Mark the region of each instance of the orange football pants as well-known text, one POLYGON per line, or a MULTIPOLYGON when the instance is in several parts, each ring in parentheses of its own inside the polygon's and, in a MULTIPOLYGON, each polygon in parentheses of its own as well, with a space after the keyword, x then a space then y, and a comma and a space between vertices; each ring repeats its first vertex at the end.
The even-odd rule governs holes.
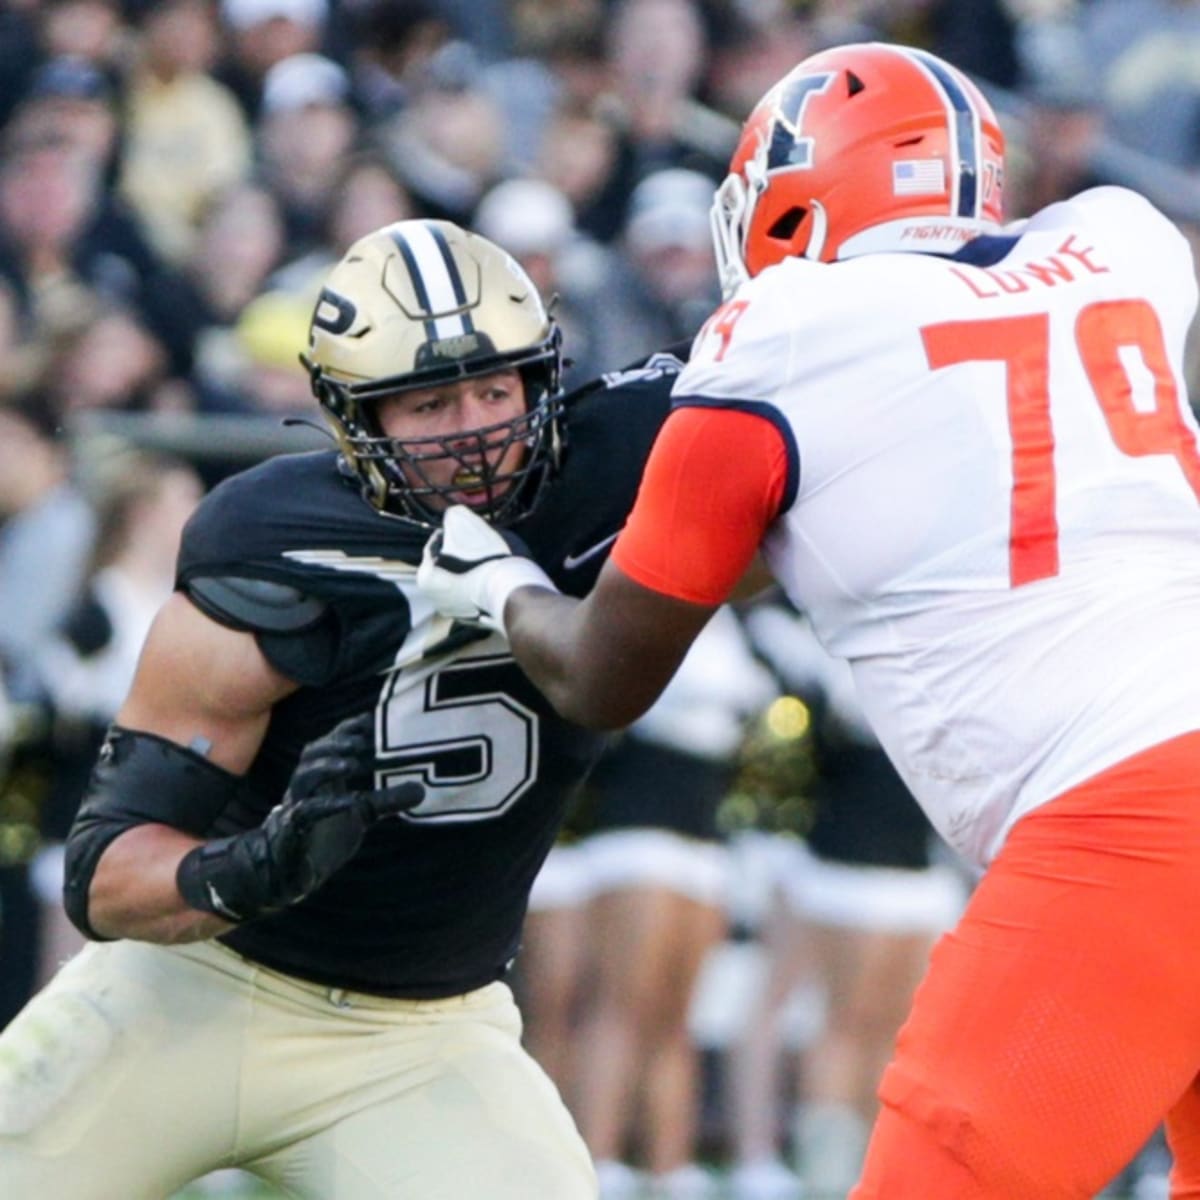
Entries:
POLYGON ((1123 1169, 1165 1117, 1174 1162, 1172 1200, 1200 1197, 1200 733, 1192 732, 1127 759, 1020 819, 982 880, 956 928, 938 943, 879 1089, 881 1108, 854 1200, 1080 1200, 1092 1197, 1123 1169))

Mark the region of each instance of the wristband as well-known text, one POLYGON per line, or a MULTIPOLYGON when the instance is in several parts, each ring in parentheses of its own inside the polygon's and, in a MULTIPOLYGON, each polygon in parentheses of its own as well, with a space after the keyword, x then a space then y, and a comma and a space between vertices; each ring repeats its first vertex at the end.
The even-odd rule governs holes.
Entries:
POLYGON ((199 845, 184 855, 177 868, 176 887, 188 907, 216 915, 235 923, 250 920, 284 906, 285 901, 274 899, 275 874, 262 827, 199 845))

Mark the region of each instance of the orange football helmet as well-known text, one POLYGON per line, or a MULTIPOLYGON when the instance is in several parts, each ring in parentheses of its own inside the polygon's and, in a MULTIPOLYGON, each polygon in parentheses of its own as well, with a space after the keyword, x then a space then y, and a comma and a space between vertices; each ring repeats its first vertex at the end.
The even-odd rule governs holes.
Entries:
POLYGON ((995 230, 1002 218, 1004 138, 993 110, 978 88, 958 70, 928 52, 894 45, 871 43, 829 48, 801 62, 763 97, 747 120, 712 209, 713 233, 724 293, 789 255, 829 261, 865 253, 897 250, 952 251, 977 234, 995 230))

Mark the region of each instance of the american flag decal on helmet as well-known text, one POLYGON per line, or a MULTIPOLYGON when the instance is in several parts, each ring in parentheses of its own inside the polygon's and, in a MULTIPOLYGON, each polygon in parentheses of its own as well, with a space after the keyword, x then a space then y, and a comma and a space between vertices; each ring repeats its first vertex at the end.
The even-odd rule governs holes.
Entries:
POLYGON ((892 170, 893 194, 898 196, 905 195, 928 195, 941 194, 946 191, 946 175, 944 163, 939 159, 924 159, 922 160, 904 160, 893 163, 892 170))

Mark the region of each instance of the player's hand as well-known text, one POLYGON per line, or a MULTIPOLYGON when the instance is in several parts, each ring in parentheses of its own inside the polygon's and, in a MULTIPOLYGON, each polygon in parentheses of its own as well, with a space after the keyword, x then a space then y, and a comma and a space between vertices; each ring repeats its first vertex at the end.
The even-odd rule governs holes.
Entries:
POLYGON ((177 886, 189 905, 239 923, 291 906, 315 891, 357 852, 368 829, 379 821, 418 805, 425 790, 412 781, 377 790, 369 786, 374 753, 373 712, 345 720, 329 733, 309 744, 301 754, 285 796, 259 827, 197 847, 183 858, 177 871, 177 886))
POLYGON ((496 530, 466 506, 452 506, 443 515, 442 526, 427 541, 417 577, 417 586, 441 614, 504 633, 504 608, 510 594, 519 587, 530 585, 557 590, 541 568, 528 557, 526 547, 515 535, 496 530))

